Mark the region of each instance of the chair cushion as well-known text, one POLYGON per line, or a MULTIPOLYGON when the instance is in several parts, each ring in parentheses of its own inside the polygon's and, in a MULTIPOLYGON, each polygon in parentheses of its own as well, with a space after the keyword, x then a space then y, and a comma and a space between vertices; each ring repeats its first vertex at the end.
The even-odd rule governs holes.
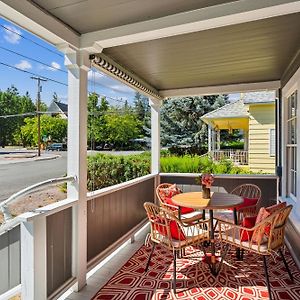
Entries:
MULTIPOLYGON (((255 226, 256 218, 256 216, 252 216, 250 217, 244 217, 242 222, 242 226, 247 228, 251 228, 255 226)), ((251 239, 253 234, 253 231, 248 231, 240 229, 240 235, 241 241, 247 241, 251 239)))
MULTIPOLYGON (((269 216, 270 216, 270 214, 266 209, 265 207, 261 207, 256 218, 255 225, 259 223, 269 216)), ((260 231, 260 232, 257 231, 253 233, 252 241, 255 243, 259 243, 262 239, 264 235, 264 231, 260 231)))
POLYGON ((177 186, 175 183, 167 188, 159 188, 158 191, 159 195, 161 199, 161 200, 165 202, 167 198, 170 198, 177 194, 181 193, 181 191, 177 186))
MULTIPOLYGON (((185 214, 189 213, 194 212, 194 209, 192 208, 185 207, 181 206, 181 214, 185 214)), ((165 198, 165 203, 170 205, 177 206, 172 200, 172 198, 168 197, 165 198)))
MULTIPOLYGON (((275 205, 267 207, 266 209, 270 214, 270 215, 279 210, 286 207, 286 202, 281 202, 283 203, 279 203, 275 205)), ((267 225, 265 229, 265 233, 268 237, 270 234, 271 226, 269 225, 267 225)))
MULTIPOLYGON (((236 207, 237 211, 249 206, 253 206, 257 204, 258 200, 258 198, 250 198, 244 197, 244 202, 241 204, 237 206, 236 207)), ((229 208, 232 210, 235 208, 229 208)))
POLYGON ((266 240, 262 240, 261 244, 260 245, 254 244, 249 241, 240 241, 239 232, 235 230, 233 233, 233 230, 226 230, 228 231, 224 231, 221 235, 222 239, 226 241, 226 240, 237 245, 240 245, 249 249, 254 249, 252 250, 263 252, 267 252, 268 248, 268 243, 267 245, 266 240), (234 235, 235 233, 235 237, 234 235))
MULTIPOLYGON (((176 221, 172 220, 169 220, 169 226, 170 230, 171 238, 177 240, 182 241, 186 240, 186 237, 184 233, 181 228, 176 221)), ((158 217, 154 220, 154 229, 156 230, 162 235, 168 237, 167 228, 163 219, 158 217), (161 222, 161 226, 160 224, 161 222)))

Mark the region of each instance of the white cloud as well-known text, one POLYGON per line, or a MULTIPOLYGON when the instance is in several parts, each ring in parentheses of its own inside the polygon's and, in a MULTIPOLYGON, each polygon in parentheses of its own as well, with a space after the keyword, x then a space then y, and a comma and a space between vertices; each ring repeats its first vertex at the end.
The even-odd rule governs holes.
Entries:
POLYGON ((26 60, 22 60, 17 64, 15 64, 15 68, 16 67, 23 70, 27 70, 32 68, 32 65, 26 60))
POLYGON ((51 67, 48 67, 49 70, 54 71, 60 70, 61 68, 60 64, 54 61, 52 62, 51 63, 51 67))
POLYGON ((21 31, 19 29, 13 26, 7 25, 3 26, 8 29, 3 29, 4 31, 4 39, 8 42, 12 44, 18 44, 20 42, 21 36, 20 37, 21 31))

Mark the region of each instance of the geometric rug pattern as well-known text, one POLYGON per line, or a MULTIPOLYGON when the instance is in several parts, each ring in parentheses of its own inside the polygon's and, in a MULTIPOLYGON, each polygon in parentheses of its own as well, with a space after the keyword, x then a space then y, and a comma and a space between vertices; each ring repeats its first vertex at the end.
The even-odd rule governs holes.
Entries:
MULTIPOLYGON (((144 269, 151 250, 151 246, 142 246, 109 281, 94 297, 93 300, 148 300, 175 299, 186 300, 190 299, 205 300, 256 300, 269 299, 265 278, 263 266, 262 257, 252 253, 244 252, 244 261, 237 261, 235 257, 235 249, 230 250, 217 277, 213 276, 210 271, 207 264, 202 261, 200 257, 202 254, 199 250, 190 248, 187 254, 184 258, 177 259, 177 291, 174 295, 172 287, 173 269, 173 261, 171 253, 158 245, 154 251, 149 269, 145 274, 144 269)), ((284 300, 300 300, 300 272, 286 249, 285 254, 289 267, 294 277, 294 284, 290 280, 288 274, 280 257, 276 255, 267 258, 268 264, 268 269, 273 299, 284 300)))

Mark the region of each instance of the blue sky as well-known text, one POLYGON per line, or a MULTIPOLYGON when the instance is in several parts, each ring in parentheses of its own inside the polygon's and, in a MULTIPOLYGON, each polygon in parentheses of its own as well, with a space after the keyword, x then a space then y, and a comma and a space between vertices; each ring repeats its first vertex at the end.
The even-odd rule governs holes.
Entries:
MULTIPOLYGON (((31 79, 32 75, 3 65, 3 63, 25 71, 33 73, 37 76, 46 77, 58 82, 54 82, 49 80, 44 83, 41 95, 42 101, 49 105, 52 99, 53 94, 55 91, 62 102, 67 102, 67 71, 64 65, 64 55, 54 47, 46 42, 4 19, 0 17, 0 89, 5 90, 12 85, 18 88, 20 94, 24 94, 28 91, 32 99, 36 99, 37 85, 36 81, 31 79), (16 53, 23 54, 24 58, 16 53)), ((89 92, 94 91, 101 95, 107 96, 109 102, 113 105, 122 105, 122 102, 126 100, 131 104, 134 96, 134 90, 116 80, 102 73, 91 71, 89 73, 89 92)), ((230 95, 230 99, 238 99, 239 95, 230 95)))
MULTIPOLYGON (((2 18, 0 18, 0 89, 5 90, 12 85, 16 86, 21 95, 28 91, 33 101, 36 97, 37 87, 37 82, 31 79, 33 75, 10 68, 1 64, 2 63, 42 76, 50 78, 61 83, 56 83, 49 80, 43 84, 41 96, 43 101, 48 104, 51 102, 53 93, 56 92, 59 99, 63 102, 67 102, 67 71, 64 65, 64 58, 63 54, 50 44, 31 34, 26 31, 2 18), (25 57, 15 54, 17 53, 21 54, 25 57)), ((114 100, 126 99, 131 103, 134 96, 134 90, 102 73, 89 71, 89 91, 95 91, 100 94, 109 97, 108 99, 111 104, 117 105, 123 103, 114 100)))

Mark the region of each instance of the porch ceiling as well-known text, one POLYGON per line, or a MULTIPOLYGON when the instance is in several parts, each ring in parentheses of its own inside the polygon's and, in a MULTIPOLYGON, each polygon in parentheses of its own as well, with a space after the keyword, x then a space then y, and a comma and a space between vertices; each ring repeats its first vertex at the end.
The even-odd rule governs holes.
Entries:
POLYGON ((300 26, 300 13, 229 26, 188 34, 104 49, 104 53, 112 58, 147 81, 158 90, 185 88, 255 82, 278 80, 282 77, 286 67, 298 50, 300 42, 299 30, 300 26))
POLYGON ((93 0, 1 0, 0 7, 4 16, 59 47, 69 45, 76 49, 84 49, 93 54, 102 52, 136 77, 164 96, 188 94, 203 94, 209 90, 211 94, 221 90, 225 92, 237 92, 236 86, 243 87, 238 91, 258 90, 267 86, 272 89, 280 87, 278 81, 288 77, 292 68, 300 64, 300 1, 292 0, 274 0, 270 1, 252 0, 191 0, 187 1, 177 0, 105 0, 101 1, 93 0))
POLYGON ((225 3, 238 1, 240 0, 190 0, 188 1, 176 0, 117 0, 53 0, 49 1, 41 0, 34 0, 32 1, 45 9, 81 34, 90 32, 134 23, 162 17, 174 14, 197 9, 225 3))

